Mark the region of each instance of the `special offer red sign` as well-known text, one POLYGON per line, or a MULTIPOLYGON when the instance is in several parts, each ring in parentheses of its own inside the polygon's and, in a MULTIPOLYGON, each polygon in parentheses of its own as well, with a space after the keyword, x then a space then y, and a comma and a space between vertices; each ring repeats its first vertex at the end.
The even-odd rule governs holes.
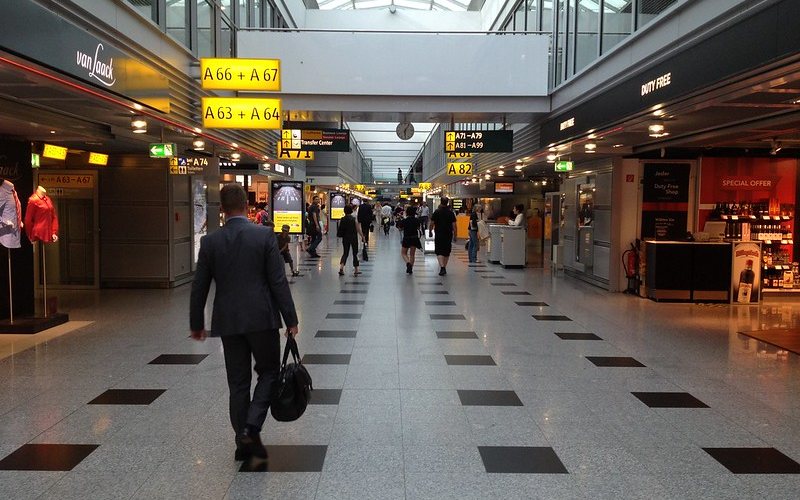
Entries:
POLYGON ((726 190, 766 190, 770 191, 774 189, 780 178, 774 177, 733 176, 726 176, 721 178, 721 189, 726 190))

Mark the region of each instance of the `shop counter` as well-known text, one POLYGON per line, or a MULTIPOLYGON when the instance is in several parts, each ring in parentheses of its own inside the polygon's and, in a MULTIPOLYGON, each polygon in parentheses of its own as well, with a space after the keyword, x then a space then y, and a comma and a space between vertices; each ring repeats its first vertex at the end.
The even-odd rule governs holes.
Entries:
POLYGON ((527 234, 526 227, 520 226, 506 226, 501 228, 501 247, 500 264, 506 268, 521 268, 525 266, 526 250, 526 236, 527 234))
POLYGON ((489 234, 488 261, 494 264, 499 264, 501 259, 502 251, 502 239, 501 230, 507 225, 499 224, 488 224, 489 234))
POLYGON ((644 241, 642 252, 644 258, 644 281, 647 298, 658 301, 666 300, 671 301, 704 302, 712 301, 728 302, 730 294, 732 257, 731 244, 727 242, 696 242, 644 241))

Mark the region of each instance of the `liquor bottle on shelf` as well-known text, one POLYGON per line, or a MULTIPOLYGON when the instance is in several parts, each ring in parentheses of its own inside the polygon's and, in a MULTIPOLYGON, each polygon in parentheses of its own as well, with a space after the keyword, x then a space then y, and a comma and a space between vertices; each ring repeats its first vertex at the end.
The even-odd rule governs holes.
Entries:
POLYGON ((748 303, 750 302, 755 274, 752 269, 753 265, 753 260, 747 260, 745 269, 741 271, 738 288, 737 301, 739 303, 748 303))

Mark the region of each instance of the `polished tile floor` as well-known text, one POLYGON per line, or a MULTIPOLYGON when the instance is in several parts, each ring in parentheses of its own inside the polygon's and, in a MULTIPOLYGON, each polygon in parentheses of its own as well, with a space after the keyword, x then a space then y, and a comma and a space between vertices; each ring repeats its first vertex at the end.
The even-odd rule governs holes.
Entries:
POLYGON ((227 412, 227 392, 220 339, 199 343, 188 340, 188 286, 172 290, 110 290, 64 293, 59 299, 78 327, 12 345, 0 356, 0 498, 173 499, 299 498, 303 499, 674 498, 797 498, 800 487, 800 367, 798 357, 741 335, 737 331, 800 327, 800 304, 781 302, 748 308, 714 305, 660 304, 620 294, 611 294, 542 269, 506 270, 489 264, 469 265, 460 244, 443 278, 432 255, 419 260, 411 277, 400 260, 398 234, 387 237, 377 234, 361 276, 337 276, 338 248, 320 247, 321 259, 299 259, 303 275, 291 281, 301 320, 300 350, 314 381, 313 403, 302 418, 292 423, 267 422, 263 437, 271 455, 268 461, 235 462, 227 412))

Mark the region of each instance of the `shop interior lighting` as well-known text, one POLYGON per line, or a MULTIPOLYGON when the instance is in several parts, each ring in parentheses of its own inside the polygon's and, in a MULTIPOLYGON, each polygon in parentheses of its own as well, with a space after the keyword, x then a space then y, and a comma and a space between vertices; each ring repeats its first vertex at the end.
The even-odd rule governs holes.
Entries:
POLYGON ((548 154, 546 158, 548 163, 553 163, 556 161, 557 155, 556 155, 552 153, 550 154, 548 154))
POLYGON ((195 127, 194 130, 194 132, 198 133, 198 134, 202 133, 202 129, 201 129, 197 127, 195 127))
POLYGON ((498 170, 498 175, 500 176, 504 176, 505 174, 504 170, 503 169, 499 169, 501 170, 498 170))
POLYGON ((50 134, 54 134, 57 132, 54 130, 50 130, 50 134))
POLYGON ((771 148, 770 153, 771 155, 775 155, 780 151, 782 150, 782 144, 781 142, 776 140, 777 139, 772 139, 771 144, 771 148))
POLYGON ((615 144, 611 147, 616 148, 623 147, 623 144, 615 144))
POLYGON ((147 133, 147 121, 142 116, 138 115, 134 115, 132 118, 131 123, 132 132, 138 134, 142 134, 147 133))
POLYGON ((596 151, 597 145, 594 143, 587 143, 584 145, 585 153, 590 154, 594 154, 596 151))
POLYGON ((515 166, 515 171, 520 172, 524 167, 524 165, 520 164, 515 166))
POLYGON ((488 173, 486 173, 484 177, 485 179, 489 180, 491 177, 492 176, 488 173))
POLYGON ((543 180, 542 181, 542 185, 545 186, 547 185, 547 180, 545 179, 543 180))
POLYGON ((231 147, 236 148, 237 148, 240 146, 236 143, 231 143, 231 147))
POLYGON ((648 127, 648 133, 650 137, 657 138, 663 137, 669 135, 663 122, 658 122, 651 123, 648 127))
POLYGON ((239 161, 241 157, 240 153, 236 152, 232 152, 230 156, 231 160, 235 162, 239 161))
POLYGON ((192 145, 194 150, 199 151, 203 151, 205 148, 205 142, 201 139, 198 138, 193 141, 192 145))

